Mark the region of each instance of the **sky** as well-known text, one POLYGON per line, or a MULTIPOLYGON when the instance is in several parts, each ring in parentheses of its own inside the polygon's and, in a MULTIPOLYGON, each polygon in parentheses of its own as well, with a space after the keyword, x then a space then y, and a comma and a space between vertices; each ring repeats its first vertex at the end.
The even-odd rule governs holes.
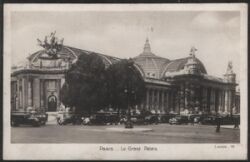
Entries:
POLYGON ((239 56, 240 50, 240 13, 236 11, 209 11, 205 12, 197 11, 112 11, 108 12, 84 11, 67 12, 59 11, 50 12, 26 11, 11 12, 11 43, 12 65, 18 65, 25 61, 27 56, 41 49, 37 43, 37 38, 43 40, 45 36, 55 31, 58 38, 64 38, 64 44, 70 46, 82 49, 101 53, 112 56, 123 58, 135 57, 141 53, 146 39, 148 36, 152 52, 157 55, 171 60, 180 58, 187 57, 192 46, 197 47, 196 57, 202 61, 209 75, 221 77, 225 74, 229 60, 233 62, 233 69, 237 75, 237 81, 240 71, 240 60, 239 56))

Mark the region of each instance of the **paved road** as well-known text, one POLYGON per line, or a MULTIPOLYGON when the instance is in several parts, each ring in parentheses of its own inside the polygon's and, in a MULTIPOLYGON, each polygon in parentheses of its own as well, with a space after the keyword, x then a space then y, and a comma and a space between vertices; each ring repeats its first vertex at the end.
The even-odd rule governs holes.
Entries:
POLYGON ((68 125, 64 126, 52 125, 48 125, 40 127, 32 127, 28 126, 12 127, 11 130, 11 142, 16 143, 238 143, 240 140, 240 133, 239 129, 234 129, 222 128, 220 133, 215 133, 215 126, 195 125, 179 125, 159 124, 157 125, 135 126, 135 128, 152 128, 152 131, 144 132, 121 132, 113 131, 106 128, 117 127, 123 128, 124 126, 120 125, 116 126, 78 126, 68 125))

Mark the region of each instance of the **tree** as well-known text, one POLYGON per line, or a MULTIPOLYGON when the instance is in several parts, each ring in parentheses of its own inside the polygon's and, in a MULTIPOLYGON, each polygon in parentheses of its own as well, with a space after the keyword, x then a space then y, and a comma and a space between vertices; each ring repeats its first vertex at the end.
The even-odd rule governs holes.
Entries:
POLYGON ((100 57, 94 53, 90 54, 81 54, 76 62, 77 63, 72 64, 71 68, 66 72, 65 79, 65 83, 62 89, 62 100, 63 104, 71 107, 75 107, 75 113, 87 113, 91 114, 97 111, 103 107, 107 105, 106 92, 107 92, 106 83, 105 65, 100 57))
POLYGON ((61 99, 63 103, 66 107, 70 107, 75 104, 72 103, 74 102, 72 97, 69 97, 69 85, 66 83, 64 83, 61 89, 61 99))
POLYGON ((143 98, 145 97, 145 94, 146 90, 144 81, 140 73, 134 65, 134 63, 132 59, 126 60, 128 59, 124 59, 122 60, 109 66, 107 70, 108 87, 109 101, 113 107, 118 108, 118 112, 121 109, 125 110, 129 107, 133 107, 136 105, 141 103, 143 98))

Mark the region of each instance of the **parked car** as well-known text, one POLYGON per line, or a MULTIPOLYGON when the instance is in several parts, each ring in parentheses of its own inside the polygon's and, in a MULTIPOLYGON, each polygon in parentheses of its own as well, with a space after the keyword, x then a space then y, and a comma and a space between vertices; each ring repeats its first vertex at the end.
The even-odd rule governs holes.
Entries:
POLYGON ((175 114, 164 114, 160 115, 160 121, 158 122, 163 123, 169 123, 169 119, 170 119, 176 116, 175 114))
POLYGON ((36 113, 36 117, 40 120, 41 124, 42 125, 46 125, 46 123, 48 120, 48 114, 47 114, 44 112, 39 112, 41 113, 36 113))
POLYGON ((170 125, 175 124, 188 124, 189 120, 188 121, 188 116, 176 115, 176 116, 170 119, 169 120, 169 124, 172 124, 170 125))
POLYGON ((12 111, 11 114, 11 126, 28 125, 36 126, 38 127, 42 125, 45 125, 48 117, 45 113, 34 111, 29 112, 25 111, 19 112, 21 111, 12 111))
POLYGON ((73 125, 79 125, 83 124, 84 115, 80 114, 72 114, 71 119, 73 125))
POLYGON ((201 123, 202 119, 203 121, 203 116, 198 114, 192 114, 188 116, 189 123, 198 124, 196 123, 201 123))
POLYGON ((145 117, 145 123, 148 124, 158 124, 160 120, 159 119, 159 115, 155 114, 153 115, 149 115, 145 117))
POLYGON ((239 123, 240 121, 240 115, 236 114, 235 115, 222 117, 221 120, 221 124, 224 125, 234 125, 237 119, 238 124, 241 124, 239 123))
POLYGON ((104 125, 108 124, 112 125, 113 124, 117 125, 120 121, 120 118, 117 113, 112 113, 104 112, 102 113, 97 113, 91 116, 90 119, 90 124, 97 125, 104 125))
POLYGON ((143 125, 145 124, 145 117, 142 115, 134 115, 132 116, 131 117, 131 121, 134 123, 132 124, 143 125))
POLYGON ((118 114, 114 113, 116 114, 106 114, 106 119, 105 123, 107 123, 111 125, 115 124, 116 126, 120 121, 120 116, 119 118, 118 114))
POLYGON ((216 116, 212 115, 208 115, 210 116, 205 116, 201 121, 202 124, 207 125, 215 125, 216 123, 216 116))
POLYGON ((99 113, 92 115, 90 118, 90 124, 95 125, 105 125, 106 121, 106 117, 107 118, 105 114, 106 113, 99 113))

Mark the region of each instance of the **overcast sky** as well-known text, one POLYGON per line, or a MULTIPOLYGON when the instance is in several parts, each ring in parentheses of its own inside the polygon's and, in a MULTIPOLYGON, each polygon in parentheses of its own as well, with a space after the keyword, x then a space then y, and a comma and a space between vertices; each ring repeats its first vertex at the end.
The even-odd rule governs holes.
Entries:
POLYGON ((24 61, 27 56, 41 49, 37 44, 37 38, 43 40, 45 36, 56 30, 56 35, 59 39, 64 37, 64 44, 70 46, 96 52, 118 57, 123 58, 135 57, 141 53, 146 39, 148 36, 151 46, 152 52, 159 56, 170 59, 176 59, 188 56, 191 47, 194 46, 198 49, 196 55, 204 64, 209 74, 222 77, 226 70, 228 61, 233 61, 233 67, 238 76, 239 74, 240 30, 240 13, 231 11, 211 12, 213 11, 203 12, 198 11, 190 12, 162 11, 152 12, 138 11, 132 12, 128 11, 122 12, 118 12, 114 11, 110 12, 78 11, 80 12, 13 12, 11 16, 12 64, 15 65, 24 61))

